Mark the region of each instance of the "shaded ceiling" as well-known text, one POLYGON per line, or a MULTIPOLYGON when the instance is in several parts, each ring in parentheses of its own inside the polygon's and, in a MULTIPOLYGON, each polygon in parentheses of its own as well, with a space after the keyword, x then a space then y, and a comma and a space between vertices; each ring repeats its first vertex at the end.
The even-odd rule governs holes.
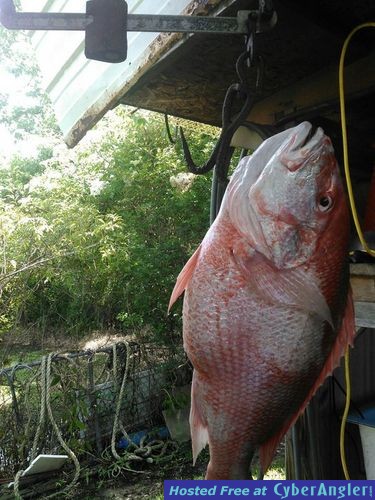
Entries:
MULTIPOLYGON (((274 4, 278 17, 278 22, 272 30, 256 35, 255 50, 265 60, 265 66, 263 83, 256 96, 256 104, 247 120, 254 123, 272 125, 276 129, 298 120, 307 119, 325 124, 326 130, 339 140, 338 83, 338 64, 342 45, 346 37, 353 28, 361 23, 375 20, 375 1, 369 0, 275 0, 274 4)), ((244 38, 239 36, 196 35, 191 36, 156 64, 119 100, 123 103, 214 125, 221 125, 221 107, 226 90, 230 84, 236 82, 235 61, 244 48, 244 38)), ((348 105, 348 122, 352 132, 351 146, 359 153, 355 155, 355 162, 368 165, 368 172, 374 164, 375 125, 373 120, 375 108, 375 29, 366 29, 355 35, 347 53, 346 90, 348 105)), ((253 1, 238 0, 221 15, 232 16, 239 10, 252 9, 253 1)))
MULTIPOLYGON (((262 112, 253 113, 250 117, 253 122, 275 124, 290 116, 317 106, 329 105, 335 100, 324 88, 324 84, 320 81, 319 98, 306 94, 305 103, 293 102, 293 95, 285 102, 275 101, 266 118, 264 108, 268 106, 267 99, 283 90, 304 84, 306 79, 315 79, 332 66, 331 84, 336 95, 337 73, 334 68, 338 65, 341 48, 345 38, 352 28, 366 21, 375 20, 375 2, 367 0, 305 0, 275 0, 274 5, 278 15, 277 25, 271 30, 256 36, 255 49, 265 60, 264 82, 257 96, 258 111, 261 103, 265 103, 262 112)), ((221 124, 221 107, 227 86, 236 81, 235 60, 245 47, 241 36, 196 34, 192 36, 151 68, 130 90, 119 102, 216 125, 221 124)), ((366 74, 355 74, 361 85, 354 90, 357 95, 373 93, 375 88, 375 30, 368 29, 357 35, 351 45, 347 60, 348 64, 367 57, 374 63, 371 67, 366 63, 366 74)), ((227 16, 236 15, 236 11, 250 9, 254 2, 239 0, 222 13, 227 16)))

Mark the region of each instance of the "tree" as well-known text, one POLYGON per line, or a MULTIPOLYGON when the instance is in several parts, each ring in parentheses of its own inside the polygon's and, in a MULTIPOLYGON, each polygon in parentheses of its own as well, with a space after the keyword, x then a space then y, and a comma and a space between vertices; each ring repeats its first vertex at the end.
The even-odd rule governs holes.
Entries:
MULTIPOLYGON (((85 142, 71 152, 61 146, 53 151, 41 150, 36 159, 13 159, 8 169, 1 172, 6 182, 0 194, 0 236, 2 244, 3 263, 1 268, 3 332, 16 325, 35 325, 48 331, 59 328, 69 332, 82 333, 94 328, 121 328, 127 331, 148 331, 151 338, 164 339, 180 324, 178 308, 168 319, 166 313, 169 297, 179 271, 199 243, 208 227, 210 177, 196 177, 189 190, 181 190, 171 185, 171 177, 185 170, 180 148, 168 144, 162 117, 149 113, 129 114, 129 110, 123 108, 109 114, 85 142)), ((215 131, 209 127, 188 124, 194 157, 202 164, 212 148, 215 131)))

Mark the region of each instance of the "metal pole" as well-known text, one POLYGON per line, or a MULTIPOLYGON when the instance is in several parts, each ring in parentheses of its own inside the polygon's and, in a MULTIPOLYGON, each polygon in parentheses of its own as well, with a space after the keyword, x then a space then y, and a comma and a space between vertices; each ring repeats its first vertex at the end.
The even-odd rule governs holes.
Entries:
MULTIPOLYGON (((239 11, 237 17, 218 17, 198 16, 129 14, 126 18, 127 26, 126 31, 145 32, 170 32, 193 33, 232 34, 246 34, 248 30, 248 17, 258 15, 258 11, 239 11)), ((28 30, 45 30, 84 31, 94 20, 93 15, 82 13, 53 13, 17 12, 9 7, 7 0, 1 0, 0 5, 0 21, 7 29, 28 30)))
MULTIPOLYGON (((126 31, 145 32, 157 32, 203 33, 222 34, 247 34, 249 21, 253 21, 255 28, 255 32, 262 32, 272 28, 278 19, 275 11, 261 17, 258 10, 239 10, 236 17, 221 17, 174 15, 128 14, 124 19, 127 25, 126 31)), ((43 12, 39 13, 33 12, 17 12, 14 5, 13 0, 0 0, 0 21, 7 29, 28 30, 49 30, 84 31, 92 22, 100 23, 101 19, 94 19, 94 15, 87 13, 61 13, 43 12)))

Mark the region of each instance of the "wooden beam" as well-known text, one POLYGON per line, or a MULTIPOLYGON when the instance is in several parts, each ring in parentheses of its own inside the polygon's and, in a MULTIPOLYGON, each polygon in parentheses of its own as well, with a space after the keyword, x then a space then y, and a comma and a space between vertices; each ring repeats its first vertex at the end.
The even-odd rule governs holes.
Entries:
POLYGON ((356 327, 361 328, 361 327, 366 328, 370 328, 375 329, 375 303, 367 302, 355 302, 355 321, 356 327))
POLYGON ((354 300, 360 302, 371 302, 375 304, 375 265, 371 264, 352 264, 350 267, 351 283, 353 294, 354 300))
MULTIPOLYGON (((274 125, 289 116, 302 115, 307 112, 325 105, 337 103, 339 98, 338 83, 338 64, 295 83, 265 99, 258 102, 249 114, 248 120, 260 124, 274 125)), ((355 62, 347 66, 345 70, 345 92, 347 98, 353 97, 375 89, 375 53, 371 53, 370 55, 355 62)))

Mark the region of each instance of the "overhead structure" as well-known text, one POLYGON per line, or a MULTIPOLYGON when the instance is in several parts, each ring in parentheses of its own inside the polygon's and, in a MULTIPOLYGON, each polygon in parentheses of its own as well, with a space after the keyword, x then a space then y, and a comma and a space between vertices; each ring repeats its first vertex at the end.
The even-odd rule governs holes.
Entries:
POLYGON ((0 0, 0 22, 9 29, 28 29, 31 33, 38 60, 44 79, 44 86, 52 101, 59 125, 69 146, 74 146, 83 136, 103 115, 107 110, 117 105, 120 101, 148 70, 162 59, 166 58, 194 34, 200 33, 212 40, 213 36, 227 35, 230 44, 233 37, 242 39, 249 32, 249 21, 254 23, 256 32, 261 32, 273 26, 276 21, 274 10, 268 12, 265 1, 264 16, 258 16, 259 1, 255 0, 248 2, 245 10, 237 10, 230 17, 222 15, 234 1, 205 0, 201 1, 181 0, 156 2, 129 0, 91 0, 87 2, 83 0, 69 1, 62 3, 57 0, 43 1, 33 7, 38 10, 30 13, 30 3, 26 0, 21 2, 26 12, 15 11, 14 0, 0 0))
MULTIPOLYGON (((109 52, 102 54, 103 58, 118 60, 127 56, 125 61, 115 64, 87 59, 85 55, 85 33, 78 31, 32 31, 32 39, 44 80, 44 86, 52 101, 59 125, 69 146, 74 146, 107 111, 119 104, 126 104, 215 125, 221 125, 221 107, 226 90, 235 79, 235 61, 243 45, 243 23, 237 21, 238 11, 255 11, 259 5, 258 0, 130 0, 126 3, 121 0, 110 0, 109 4, 119 9, 117 25, 126 22, 127 32, 118 43, 123 53, 109 52), (197 21, 190 16, 199 17, 203 33, 197 29, 197 21), (127 6, 127 12, 121 11, 121 3, 127 6), (172 28, 174 33, 159 33, 172 28), (235 34, 221 35, 224 30, 235 34), (160 23, 160 16, 173 16, 167 17, 160 23), (178 23, 175 16, 182 16, 178 23), (147 29, 160 30, 153 33, 147 29)), ((354 26, 375 17, 375 3, 364 0, 326 0, 301 2, 297 0, 274 0, 272 4, 277 14, 277 24, 271 23, 273 29, 257 37, 255 50, 263 56, 265 63, 263 84, 255 97, 256 103, 247 119, 256 124, 278 126, 295 120, 319 116, 338 122, 338 108, 337 71, 340 48, 346 36, 354 26)), ((360 34, 353 40, 346 70, 346 95, 356 101, 349 111, 349 124, 356 126, 361 109, 374 102, 375 82, 375 53, 374 34, 369 31, 360 34)), ((41 27, 47 22, 43 15, 55 15, 55 28, 64 30, 64 22, 56 16, 71 14, 70 24, 77 30, 93 25, 92 21, 103 16, 103 12, 96 12, 100 1, 86 0, 40 0, 36 2, 21 0, 23 11, 35 10, 34 23, 41 27)), ((372 124, 362 122, 363 133, 367 135, 372 124)), ((104 40, 111 40, 112 29, 107 29, 104 40)), ((92 38, 92 31, 86 29, 86 38, 92 38)), ((10 0, 2 0, 1 5, 9 5, 10 0)))

